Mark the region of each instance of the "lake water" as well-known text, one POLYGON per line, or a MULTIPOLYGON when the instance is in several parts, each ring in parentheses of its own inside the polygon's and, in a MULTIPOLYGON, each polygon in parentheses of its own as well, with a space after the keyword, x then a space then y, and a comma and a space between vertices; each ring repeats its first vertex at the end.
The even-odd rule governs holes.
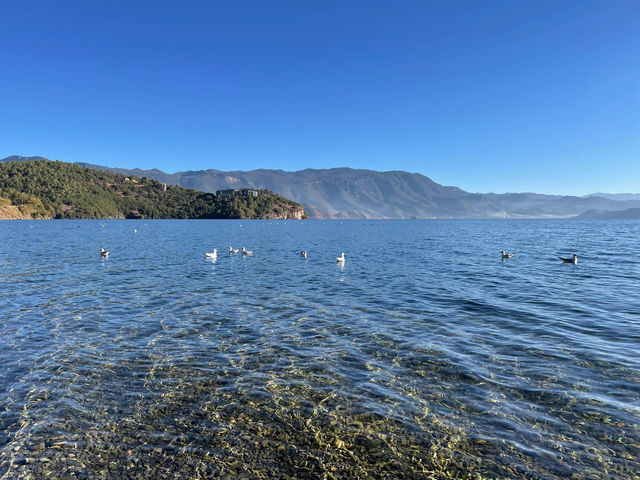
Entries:
POLYGON ((640 221, 509 221, 0 221, 0 478, 306 478, 527 478, 638 479, 640 464, 640 221), (228 256, 228 245, 254 250, 253 257, 228 256), (568 256, 579 252, 579 265, 561 264, 556 255, 568 256), (218 247, 217 263, 204 259, 204 252, 218 247), (512 260, 500 261, 501 249, 518 252, 512 260), (345 251, 346 265, 336 265, 335 258, 345 251), (99 257, 101 246, 112 252, 107 260, 99 257))

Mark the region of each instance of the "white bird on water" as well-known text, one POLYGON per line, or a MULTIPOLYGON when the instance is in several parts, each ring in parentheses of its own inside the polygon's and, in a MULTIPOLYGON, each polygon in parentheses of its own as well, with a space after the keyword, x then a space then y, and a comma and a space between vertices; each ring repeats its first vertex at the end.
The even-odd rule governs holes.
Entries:
POLYGON ((336 258, 336 263, 345 263, 345 256, 344 252, 342 252, 341 256, 336 258))
POLYGON ((217 259, 217 249, 213 249, 213 251, 211 252, 205 252, 205 256, 210 259, 214 259, 213 260, 217 259))
POLYGON ((230 245, 229 250, 229 255, 237 254, 239 251, 239 249, 233 249, 230 245))
POLYGON ((253 251, 246 250, 244 246, 243 247, 242 245, 241 250, 243 256, 253 255, 253 251))
POLYGON ((103 248, 100 249, 100 254, 102 258, 108 258, 109 254, 109 251, 107 251, 103 248))
POLYGON ((301 257, 303 258, 307 258, 308 254, 306 250, 302 250, 300 254, 301 257))
POLYGON ((578 254, 576 253, 574 253, 572 257, 572 258, 557 257, 565 263, 573 263, 575 266, 578 262, 578 254))
POLYGON ((512 258, 515 254, 516 252, 509 253, 505 253, 505 251, 503 250, 501 251, 502 259, 508 259, 512 258))

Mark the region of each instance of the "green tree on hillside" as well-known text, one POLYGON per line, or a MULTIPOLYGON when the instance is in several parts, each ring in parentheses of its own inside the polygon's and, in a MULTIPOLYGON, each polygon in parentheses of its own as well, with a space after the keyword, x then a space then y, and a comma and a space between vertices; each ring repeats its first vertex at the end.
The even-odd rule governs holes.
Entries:
POLYGON ((129 178, 119 174, 86 168, 64 162, 39 160, 23 162, 8 162, 0 165, 0 196, 7 198, 15 205, 27 205, 38 215, 59 218, 125 218, 135 216, 146 218, 264 218, 273 213, 276 208, 301 209, 300 205, 267 190, 262 190, 255 195, 245 189, 229 197, 220 198, 213 194, 171 185, 165 192, 161 183, 146 177, 139 178, 135 177, 129 178))

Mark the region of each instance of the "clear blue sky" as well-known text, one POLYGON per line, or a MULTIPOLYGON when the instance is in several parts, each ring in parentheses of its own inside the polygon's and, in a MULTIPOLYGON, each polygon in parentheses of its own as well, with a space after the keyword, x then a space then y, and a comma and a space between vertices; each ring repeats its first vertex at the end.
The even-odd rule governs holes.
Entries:
POLYGON ((124 167, 158 168, 170 172, 188 169, 324 168, 340 166, 421 172, 438 182, 472 191, 534 191, 543 193, 640 192, 640 0, 425 1, 132 1, 57 1, 3 0, 0 4, 0 158, 11 154, 34 155, 124 167))

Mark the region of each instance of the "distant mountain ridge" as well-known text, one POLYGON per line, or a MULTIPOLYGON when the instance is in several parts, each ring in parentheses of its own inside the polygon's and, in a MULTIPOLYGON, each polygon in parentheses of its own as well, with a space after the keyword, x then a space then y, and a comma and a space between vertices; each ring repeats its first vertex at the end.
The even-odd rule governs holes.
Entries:
POLYGON ((625 210, 619 211, 605 211, 596 209, 587 211, 580 215, 574 218, 583 219, 640 219, 640 208, 630 208, 625 210))
POLYGON ((620 201, 631 200, 640 200, 640 193, 616 193, 612 194, 610 193, 593 193, 583 196, 586 197, 599 197, 614 200, 620 201))
POLYGON ((14 161, 19 162, 34 161, 47 160, 51 160, 41 156, 25 156, 13 155, 0 160, 0 163, 5 163, 14 161))
MULTIPOLYGON (((167 183, 208 192, 225 189, 238 188, 268 189, 300 203, 311 218, 368 218, 372 219, 407 218, 561 218, 572 217, 593 209, 608 210, 623 210, 640 206, 640 199, 620 201, 598 197, 580 197, 529 193, 485 194, 467 192, 457 187, 440 185, 424 175, 400 171, 381 172, 346 168, 320 169, 308 169, 292 172, 264 169, 249 171, 223 171, 214 169, 178 172, 169 174, 156 169, 149 170, 116 168, 80 162, 81 166, 124 174, 145 177, 167 183)), ((13 156, 4 160, 30 158, 13 156)))

